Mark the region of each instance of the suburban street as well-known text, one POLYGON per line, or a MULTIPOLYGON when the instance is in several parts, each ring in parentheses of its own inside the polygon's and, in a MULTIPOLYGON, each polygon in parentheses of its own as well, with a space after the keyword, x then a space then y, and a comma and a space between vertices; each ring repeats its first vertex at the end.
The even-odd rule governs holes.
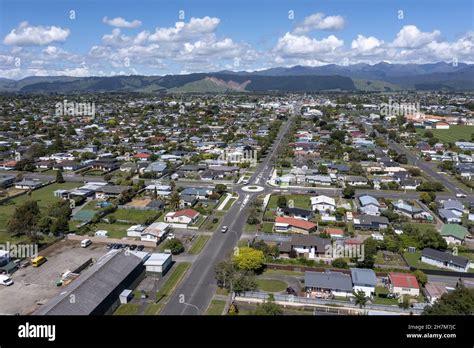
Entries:
MULTIPOLYGON (((229 226, 228 233, 221 233, 219 228, 213 235, 188 272, 189 274, 175 291, 161 313, 163 315, 199 315, 204 313, 212 298, 216 288, 214 274, 214 269, 216 264, 224 259, 232 253, 242 234, 246 219, 247 212, 246 207, 251 201, 261 194, 272 190, 269 186, 265 186, 265 191, 255 192, 246 192, 242 190, 242 185, 235 185, 234 189, 239 195, 239 199, 232 207, 225 216, 220 226, 229 226)), ((259 184, 263 185, 272 171, 272 164, 280 144, 289 129, 291 121, 287 121, 282 125, 279 133, 269 153, 257 167, 255 172, 249 181, 251 186, 255 184, 259 184)))

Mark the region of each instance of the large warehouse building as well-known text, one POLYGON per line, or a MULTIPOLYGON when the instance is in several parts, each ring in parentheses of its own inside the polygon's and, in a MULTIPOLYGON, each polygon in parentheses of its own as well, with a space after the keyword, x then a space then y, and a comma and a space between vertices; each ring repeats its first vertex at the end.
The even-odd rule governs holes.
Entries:
POLYGON ((144 260, 148 257, 148 253, 138 252, 126 252, 119 250, 112 250, 102 257, 91 267, 65 288, 65 291, 45 304, 34 313, 36 315, 96 315, 111 314, 119 304, 119 297, 121 292, 125 289, 132 287, 140 280, 145 271, 144 260))

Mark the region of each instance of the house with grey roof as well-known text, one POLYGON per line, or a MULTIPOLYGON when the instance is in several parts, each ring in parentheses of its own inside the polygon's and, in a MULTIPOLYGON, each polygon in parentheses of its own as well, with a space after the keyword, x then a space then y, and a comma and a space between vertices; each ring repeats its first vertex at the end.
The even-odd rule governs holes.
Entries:
POLYGON ((458 272, 468 272, 470 267, 470 260, 464 257, 454 255, 449 252, 437 250, 429 248, 422 249, 421 261, 428 264, 441 268, 452 270, 458 272))
POLYGON ((363 195, 359 197, 358 196, 359 206, 360 206, 359 210, 363 213, 367 215, 377 216, 380 215, 381 204, 379 203, 377 199, 369 195, 363 195))
POLYGON ((442 220, 446 223, 451 223, 460 224, 462 220, 462 217, 456 214, 451 210, 445 209, 439 209, 438 212, 439 215, 442 220))
POLYGON ((305 272, 305 276, 304 280, 306 292, 309 297, 324 298, 331 298, 335 296, 342 297, 349 297, 353 296, 353 289, 351 276, 344 273, 327 271, 325 272, 305 272))
POLYGON ((420 215, 424 211, 420 208, 415 206, 408 203, 403 200, 400 200, 392 204, 395 212, 413 219, 420 215))
POLYGON ((382 216, 360 215, 356 218, 354 218, 354 228, 358 229, 369 230, 378 230, 382 229, 387 228, 389 224, 389 220, 386 217, 382 216))
POLYGON ((282 242, 279 247, 279 251, 282 256, 287 255, 293 250, 298 254, 306 258, 313 259, 319 257, 325 257, 326 255, 327 246, 331 244, 331 240, 313 235, 291 234, 291 240, 289 241, 282 242))
POLYGON ((371 269, 351 268, 351 275, 353 287, 354 292, 363 291, 367 297, 372 297, 375 293, 375 288, 377 281, 375 272, 371 269))
POLYGON ((449 210, 460 217, 463 215, 465 209, 463 203, 459 201, 450 199, 443 201, 442 208, 442 209, 449 210))

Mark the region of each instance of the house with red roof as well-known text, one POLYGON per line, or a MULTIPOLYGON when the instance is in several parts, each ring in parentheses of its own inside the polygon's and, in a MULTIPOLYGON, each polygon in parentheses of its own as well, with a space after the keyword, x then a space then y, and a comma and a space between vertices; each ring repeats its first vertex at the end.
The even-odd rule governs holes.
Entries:
POLYGON ((415 276, 411 274, 405 273, 401 273, 390 272, 388 275, 390 287, 390 292, 401 295, 405 295, 418 296, 420 293, 420 288, 417 280, 415 276))
POLYGON ((343 238, 344 236, 344 230, 339 228, 334 228, 328 227, 324 229, 324 232, 330 235, 332 239, 333 238, 343 238))
POLYGON ((306 221, 290 217, 276 217, 274 227, 274 232, 292 232, 297 233, 308 234, 316 229, 317 225, 311 222, 306 221))
POLYGON ((170 212, 166 214, 164 220, 169 223, 189 224, 193 223, 197 221, 200 215, 201 214, 197 211, 193 209, 185 209, 174 212, 170 212))
POLYGON ((139 153, 134 154, 134 157, 141 161, 146 161, 150 158, 151 154, 143 152, 139 153))

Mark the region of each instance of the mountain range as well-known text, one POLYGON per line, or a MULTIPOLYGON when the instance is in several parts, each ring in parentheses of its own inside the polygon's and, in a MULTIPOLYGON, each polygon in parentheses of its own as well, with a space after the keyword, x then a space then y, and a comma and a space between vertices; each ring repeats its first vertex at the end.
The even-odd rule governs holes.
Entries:
POLYGON ((48 76, 31 76, 20 80, 0 79, 0 93, 55 93, 60 94, 122 92, 153 93, 178 93, 275 92, 359 91, 439 90, 464 91, 474 89, 474 65, 461 63, 454 65, 443 62, 428 64, 391 64, 382 62, 374 65, 358 64, 343 66, 334 64, 317 67, 300 66, 271 68, 264 70, 249 72, 222 71, 207 73, 194 73, 182 75, 148 76, 135 75, 127 76, 92 77, 48 76))

